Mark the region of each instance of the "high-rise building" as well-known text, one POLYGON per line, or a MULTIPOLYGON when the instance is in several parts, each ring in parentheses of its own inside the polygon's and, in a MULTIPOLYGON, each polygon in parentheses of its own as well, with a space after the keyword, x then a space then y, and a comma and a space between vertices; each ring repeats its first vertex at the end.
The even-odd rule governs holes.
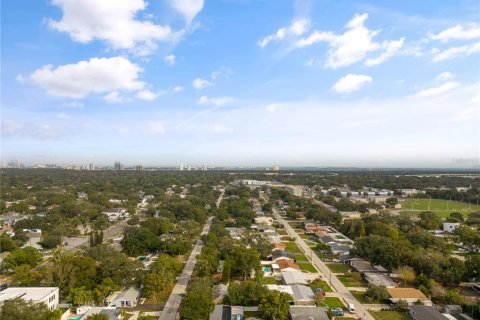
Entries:
POLYGON ((207 166, 204 164, 202 167, 202 171, 207 171, 207 166))
POLYGON ((280 170, 280 166, 278 165, 273 165, 273 166, 272 170, 275 171, 279 171, 280 170))
POLYGON ((143 171, 144 167, 143 169, 143 165, 135 165, 134 168, 135 171, 143 171))
POLYGON ((187 167, 187 171, 191 171, 191 166, 189 164, 187 167))
POLYGON ((89 163, 88 166, 88 170, 95 170, 95 167, 93 163, 89 163))
POLYGON ((114 170, 123 170, 124 167, 123 166, 119 161, 116 161, 114 165, 114 170))
POLYGON ((185 170, 184 169, 184 165, 182 164, 180 164, 179 169, 181 171, 185 170))

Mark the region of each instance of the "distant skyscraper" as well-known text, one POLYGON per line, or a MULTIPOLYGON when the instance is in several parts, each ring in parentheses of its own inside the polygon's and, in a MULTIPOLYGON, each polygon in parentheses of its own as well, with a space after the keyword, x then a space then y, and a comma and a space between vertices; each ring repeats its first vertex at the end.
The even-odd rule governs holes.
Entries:
POLYGON ((191 171, 191 166, 189 164, 187 167, 187 171, 191 171))
POLYGON ((116 161, 114 165, 114 169, 117 170, 122 170, 123 168, 122 164, 118 161, 116 161))
POLYGON ((143 165, 135 165, 134 168, 135 171, 143 171, 144 167, 143 169, 143 165))
POLYGON ((93 163, 89 163, 88 166, 88 170, 95 170, 95 167, 93 163))
POLYGON ((182 164, 180 164, 179 169, 181 171, 185 170, 184 169, 184 165, 182 164))
POLYGON ((202 171, 207 171, 207 166, 204 164, 202 167, 202 171))
POLYGON ((278 165, 273 165, 273 166, 272 170, 275 171, 279 171, 280 170, 280 166, 278 165))

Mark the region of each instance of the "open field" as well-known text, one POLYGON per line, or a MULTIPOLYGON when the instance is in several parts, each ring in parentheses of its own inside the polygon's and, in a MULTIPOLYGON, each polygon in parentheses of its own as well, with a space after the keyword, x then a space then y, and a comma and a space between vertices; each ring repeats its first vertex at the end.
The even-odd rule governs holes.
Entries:
POLYGON ((315 288, 319 288, 321 289, 325 292, 332 292, 332 290, 328 284, 325 281, 321 280, 316 280, 312 282, 308 285, 313 289, 315 288))
POLYGON ((356 272, 352 272, 345 275, 341 275, 336 277, 347 287, 366 287, 367 285, 366 281, 362 279, 360 273, 356 272))
POLYGON ((440 199, 428 199, 408 198, 403 201, 399 202, 402 204, 402 210, 407 212, 413 209, 415 211, 426 211, 428 210, 433 211, 442 217, 446 217, 452 212, 457 211, 461 213, 465 216, 467 216, 469 212, 480 211, 480 205, 476 205, 470 204, 464 202, 444 200, 440 199))
POLYGON ((370 314, 377 320, 411 320, 411 318, 407 312, 386 311, 370 311, 370 314))
POLYGON ((347 273, 349 270, 350 272, 350 267, 348 265, 340 263, 328 263, 327 266, 333 273, 347 273))
POLYGON ((311 263, 307 262, 299 262, 298 264, 302 271, 306 271, 312 273, 316 273, 318 272, 314 266, 311 263))
POLYGON ((330 308, 345 308, 345 306, 341 300, 339 298, 335 297, 326 297, 324 300, 324 304, 330 308))
POLYGON ((263 285, 264 284, 266 285, 269 284, 277 284, 277 280, 273 277, 263 277, 261 281, 263 285))

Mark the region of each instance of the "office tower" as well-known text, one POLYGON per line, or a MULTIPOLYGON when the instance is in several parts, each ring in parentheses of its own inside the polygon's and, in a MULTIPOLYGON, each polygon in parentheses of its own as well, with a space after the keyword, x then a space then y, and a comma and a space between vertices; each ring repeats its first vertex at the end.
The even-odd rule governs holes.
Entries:
POLYGON ((184 165, 182 164, 180 164, 179 169, 181 171, 185 170, 184 169, 184 165))
POLYGON ((88 170, 95 170, 95 167, 93 163, 89 163, 88 166, 88 170))
POLYGON ((207 166, 204 164, 202 167, 202 171, 207 171, 207 166))
POLYGON ((143 169, 143 165, 135 165, 134 168, 135 171, 143 171, 144 167, 143 169))
POLYGON ((191 171, 191 166, 189 164, 187 167, 187 171, 191 171))
POLYGON ((114 170, 122 170, 123 168, 122 164, 118 161, 116 161, 114 165, 114 170))
POLYGON ((275 171, 279 171, 280 170, 280 166, 278 165, 273 165, 273 166, 272 170, 275 171))

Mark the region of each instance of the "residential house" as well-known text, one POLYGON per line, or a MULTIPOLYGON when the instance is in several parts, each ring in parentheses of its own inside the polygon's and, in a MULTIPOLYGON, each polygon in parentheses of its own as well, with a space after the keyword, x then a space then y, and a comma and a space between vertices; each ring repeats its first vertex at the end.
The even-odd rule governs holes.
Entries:
POLYGON ((130 288, 120 292, 116 292, 109 296, 106 300, 108 304, 108 306, 112 307, 121 308, 130 307, 134 307, 137 305, 137 301, 140 295, 140 291, 136 288, 134 287, 130 287, 130 288))
POLYGON ((21 299, 35 303, 44 303, 49 310, 54 310, 58 308, 59 300, 59 287, 10 287, 0 292, 0 306, 5 301, 16 299, 21 299))
POLYGON ((400 301, 404 301, 411 305, 418 301, 422 302, 426 306, 432 306, 432 303, 420 290, 412 288, 387 288, 387 292, 388 292, 390 297, 389 299, 392 303, 396 303, 400 301))
POLYGON ((285 271, 281 271, 283 282, 287 285, 297 284, 301 284, 306 285, 307 283, 306 279, 303 273, 302 272, 295 269, 293 270, 289 270, 285 269, 285 271))
POLYGON ((378 286, 382 286, 388 288, 393 288, 397 286, 397 285, 387 274, 381 273, 373 273, 367 272, 363 274, 363 276, 368 283, 372 285, 378 286))
POLYGON ((455 230, 460 224, 461 223, 454 223, 444 222, 443 225, 442 229, 444 232, 453 233, 455 230))
POLYGON ((315 305, 315 296, 311 288, 307 286, 303 285, 296 284, 294 285, 268 285, 266 286, 268 290, 273 290, 281 292, 287 293, 292 296, 294 305, 315 305))
POLYGON ((278 259, 283 259, 294 260, 294 256, 287 251, 285 250, 278 249, 274 249, 271 254, 272 258, 272 260, 276 261, 278 259))
POLYGON ((413 305, 409 307, 409 313, 413 320, 448 320, 448 318, 444 315, 432 307, 431 306, 419 305, 413 305))
POLYGON ((290 312, 290 318, 293 320, 327 320, 329 319, 327 315, 327 308, 314 307, 310 306, 291 306, 290 309, 289 314, 290 312))
POLYGON ((102 213, 108 217, 108 219, 111 223, 112 222, 116 221, 122 218, 126 218, 128 215, 127 210, 124 208, 110 208, 112 209, 108 209, 102 213))
POLYGON ((301 268, 295 263, 291 260, 287 259, 278 259, 277 258, 276 263, 281 271, 297 270, 301 270, 301 268))
POLYGON ((209 320, 243 320, 244 318, 244 311, 242 306, 219 305, 216 305, 213 312, 211 314, 209 318, 209 320))

